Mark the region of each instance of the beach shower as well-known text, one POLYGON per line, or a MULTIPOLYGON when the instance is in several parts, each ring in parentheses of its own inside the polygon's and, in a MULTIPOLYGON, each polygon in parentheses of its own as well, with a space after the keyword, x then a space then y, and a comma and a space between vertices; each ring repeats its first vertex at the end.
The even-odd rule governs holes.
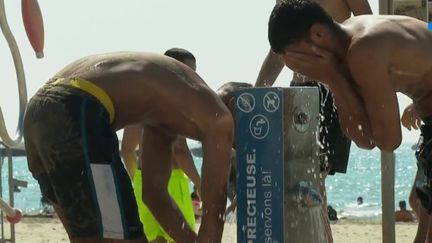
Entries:
MULTIPOLYGON (((4 0, 0 0, 0 23, 1 29, 10 49, 14 63, 18 85, 19 101, 19 117, 15 137, 9 136, 4 119, 3 113, 0 106, 0 139, 9 147, 16 147, 21 143, 22 137, 22 126, 23 118, 27 101, 27 93, 25 77, 23 65, 20 53, 15 39, 9 27, 7 20, 5 11, 4 0)), ((23 21, 25 26, 26 32, 31 44, 35 51, 38 58, 43 58, 43 53, 44 33, 42 17, 39 6, 36 0, 21 0, 22 7, 23 21)))
MULTIPOLYGON (((6 151, 7 155, 0 154, 0 173, 3 166, 4 158, 8 156, 8 166, 9 204, 0 197, 0 203, 1 215, 6 214, 6 218, 10 225, 10 239, 5 239, 4 234, 4 226, 3 217, 1 217, 1 242, 8 241, 15 242, 15 231, 14 224, 21 220, 22 214, 20 210, 13 208, 14 202, 14 188, 20 186, 26 187, 27 183, 23 181, 16 180, 13 176, 11 149, 9 148, 17 147, 21 144, 23 135, 22 128, 23 118, 27 102, 27 94, 25 77, 23 65, 18 46, 8 24, 5 11, 4 0, 0 0, 0 26, 3 34, 8 44, 13 60, 18 84, 19 106, 19 117, 15 137, 9 136, 4 119, 3 113, 0 106, 0 145, 6 151)), ((21 4, 23 20, 26 32, 32 46, 36 53, 36 58, 43 58, 43 53, 44 34, 42 17, 37 0, 22 0, 21 4)), ((0 191, 0 196, 2 196, 2 189, 0 191)), ((1 189, 1 178, 0 180, 0 189, 1 189)))

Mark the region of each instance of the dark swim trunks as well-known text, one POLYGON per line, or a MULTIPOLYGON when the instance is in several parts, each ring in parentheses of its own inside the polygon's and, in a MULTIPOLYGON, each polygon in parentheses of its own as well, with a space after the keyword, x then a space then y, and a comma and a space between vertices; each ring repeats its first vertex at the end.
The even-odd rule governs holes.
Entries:
POLYGON ((432 208, 432 116, 423 119, 424 125, 421 126, 421 133, 418 144, 417 149, 415 153, 417 160, 418 173, 415 182, 416 192, 423 206, 427 209, 430 215, 432 208))
POLYGON ((328 174, 333 175, 337 172, 340 173, 346 173, 349 157, 351 142, 344 134, 340 126, 338 115, 337 111, 333 103, 333 98, 329 89, 324 85, 317 82, 296 82, 292 81, 291 86, 296 87, 302 86, 311 87, 318 87, 320 95, 320 129, 319 133, 320 147, 320 167, 321 171, 328 171, 328 174))
POLYGON ((91 83, 80 79, 75 79, 52 84, 47 84, 39 90, 29 102, 24 119, 24 134, 29 168, 35 178, 39 183, 42 194, 50 201, 61 208, 64 220, 71 237, 96 237, 116 239, 134 239, 143 238, 143 227, 140 221, 137 207, 130 179, 119 155, 119 147, 116 134, 111 125, 114 110, 111 101, 104 91, 91 83))

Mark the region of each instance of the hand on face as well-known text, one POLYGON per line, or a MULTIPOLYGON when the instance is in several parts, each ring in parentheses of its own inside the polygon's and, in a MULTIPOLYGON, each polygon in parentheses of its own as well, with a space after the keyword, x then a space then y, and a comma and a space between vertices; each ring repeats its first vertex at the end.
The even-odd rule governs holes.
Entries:
POLYGON ((341 65, 333 53, 319 47, 313 45, 311 47, 312 53, 298 52, 291 50, 286 51, 281 57, 285 64, 294 71, 300 73, 309 77, 316 80, 325 81, 330 81, 334 80, 336 76, 341 74, 341 65))

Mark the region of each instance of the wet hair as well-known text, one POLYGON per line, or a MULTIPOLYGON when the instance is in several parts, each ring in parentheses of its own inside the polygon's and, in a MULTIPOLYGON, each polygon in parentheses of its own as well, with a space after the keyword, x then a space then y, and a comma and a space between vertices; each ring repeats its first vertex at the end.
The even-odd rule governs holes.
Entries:
POLYGON ((190 52, 184 49, 180 48, 171 48, 164 53, 164 55, 171 57, 181 62, 188 59, 191 60, 196 61, 195 56, 190 52))
POLYGON ((230 99, 234 96, 234 92, 237 90, 244 88, 249 88, 253 87, 253 85, 249 83, 241 82, 229 82, 224 84, 219 88, 217 89, 217 93, 218 95, 223 101, 227 106, 228 104, 230 99))
POLYGON ((399 205, 400 209, 406 209, 406 201, 405 200, 401 200, 400 202, 399 200, 399 205))
POLYGON ((309 30, 313 24, 323 24, 328 26, 332 29, 336 29, 336 25, 330 16, 326 13, 322 7, 313 1, 307 0, 282 0, 276 4, 271 14, 268 25, 268 37, 271 48, 275 53, 282 53, 288 46, 305 38, 309 38, 309 30))

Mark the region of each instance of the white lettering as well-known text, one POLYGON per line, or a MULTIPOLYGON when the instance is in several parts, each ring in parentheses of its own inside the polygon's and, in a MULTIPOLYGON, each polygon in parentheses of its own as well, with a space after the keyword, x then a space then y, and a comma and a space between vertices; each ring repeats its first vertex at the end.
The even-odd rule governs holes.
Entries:
MULTIPOLYGON (((268 190, 270 191, 264 191, 264 210, 263 208, 264 214, 264 230, 265 242, 273 242, 272 220, 272 191, 268 190)), ((263 188, 264 187, 270 187, 272 182, 272 176, 271 171, 262 171, 263 176, 261 179, 263 188)))
POLYGON ((256 238, 256 228, 257 230, 256 221, 257 210, 256 207, 256 187, 257 183, 256 178, 256 155, 254 149, 252 154, 246 154, 246 187, 247 209, 247 216, 246 221, 247 231, 246 229, 247 242, 253 243, 256 238))

